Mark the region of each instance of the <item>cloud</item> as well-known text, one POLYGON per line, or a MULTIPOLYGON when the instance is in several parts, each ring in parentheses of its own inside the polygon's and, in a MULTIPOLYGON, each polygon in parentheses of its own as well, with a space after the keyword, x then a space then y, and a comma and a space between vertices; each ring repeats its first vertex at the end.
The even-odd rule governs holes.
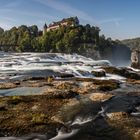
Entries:
POLYGON ((92 23, 96 24, 99 23, 94 19, 96 18, 94 18, 85 12, 76 8, 75 8, 71 5, 67 3, 62 2, 54 0, 33 0, 38 2, 39 2, 39 3, 49 7, 58 11, 60 11, 70 16, 77 16, 81 19, 85 21, 89 21, 87 22, 92 23))
POLYGON ((119 27, 120 26, 120 22, 124 19, 122 18, 112 18, 110 19, 101 20, 99 23, 101 25, 108 23, 106 24, 110 23, 114 23, 116 27, 119 27))
MULTIPOLYGON (((26 8, 22 10, 18 7, 22 6, 22 2, 27 2, 28 4, 28 0, 27 1, 21 0, 11 0, 11 2, 1 6, 0 11, 1 22, 0 26, 8 28, 6 27, 9 27, 10 29, 11 25, 12 25, 29 24, 37 24, 41 27, 44 23, 47 18, 47 24, 54 20, 59 20, 58 14, 56 12, 56 15, 52 15, 50 11, 50 13, 46 13, 46 10, 40 10, 40 8, 36 7, 37 8, 32 8, 28 9, 26 8)), ((83 10, 81 10, 65 1, 66 2, 64 2, 57 0, 32 0, 32 2, 37 2, 37 4, 41 4, 43 6, 48 7, 54 10, 54 11, 61 12, 62 16, 64 14, 67 16, 78 16, 78 17, 83 24, 86 23, 92 24, 98 26, 100 26, 112 23, 117 27, 121 26, 120 25, 120 22, 124 19, 120 18, 113 18, 101 20, 98 20, 83 10)))

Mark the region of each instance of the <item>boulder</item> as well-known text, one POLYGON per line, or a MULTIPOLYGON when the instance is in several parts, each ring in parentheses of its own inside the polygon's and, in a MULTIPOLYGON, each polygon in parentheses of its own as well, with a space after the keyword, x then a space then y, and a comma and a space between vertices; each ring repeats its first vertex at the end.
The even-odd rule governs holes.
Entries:
POLYGON ((119 68, 113 67, 102 67, 106 72, 107 73, 115 74, 126 77, 127 78, 139 80, 140 78, 140 73, 136 72, 131 69, 123 67, 119 68))
POLYGON ((108 113, 106 114, 109 119, 112 120, 118 120, 123 119, 129 116, 126 112, 111 112, 113 113, 108 113))
POLYGON ((45 92, 44 90, 44 95, 45 95, 49 98, 55 98, 62 99, 66 99, 73 98, 79 94, 71 90, 60 90, 56 89, 58 90, 54 90, 47 92, 48 91, 45 92))
POLYGON ((12 83, 0 83, 0 89, 5 89, 16 88, 18 86, 16 84, 12 83))
POLYGON ((79 96, 79 97, 75 99, 71 99, 68 103, 63 106, 57 114, 56 112, 56 115, 52 117, 53 121, 59 122, 60 124, 60 122, 66 124, 64 123, 68 123, 72 122, 71 123, 76 120, 76 118, 80 117, 81 118, 85 119, 91 116, 93 117, 96 116, 99 111, 101 107, 101 103, 99 102, 94 102, 90 99, 85 97, 79 96))
POLYGON ((92 73, 95 77, 102 77, 106 76, 106 74, 104 70, 99 70, 95 71, 97 70, 92 70, 91 74, 92 73))
POLYGON ((93 93, 90 95, 90 99, 93 101, 104 101, 109 99, 114 95, 107 93, 93 93))

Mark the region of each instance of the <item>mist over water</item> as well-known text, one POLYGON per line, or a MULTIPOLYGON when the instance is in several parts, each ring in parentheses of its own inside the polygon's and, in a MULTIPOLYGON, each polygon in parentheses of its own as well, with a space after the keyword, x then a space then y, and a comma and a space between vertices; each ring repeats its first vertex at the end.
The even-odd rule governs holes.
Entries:
POLYGON ((111 65, 118 66, 123 66, 125 67, 130 66, 131 62, 131 51, 129 47, 128 49, 128 47, 124 45, 125 46, 121 46, 117 45, 119 46, 113 46, 112 48, 108 47, 110 48, 105 48, 105 51, 103 52, 99 52, 101 53, 101 57, 104 59, 110 60, 109 61, 113 64, 111 65))

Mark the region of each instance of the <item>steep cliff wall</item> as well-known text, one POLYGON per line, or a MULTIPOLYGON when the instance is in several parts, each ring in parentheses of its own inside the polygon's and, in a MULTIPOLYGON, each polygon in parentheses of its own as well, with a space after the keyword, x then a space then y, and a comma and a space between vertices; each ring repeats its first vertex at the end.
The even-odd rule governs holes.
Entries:
POLYGON ((98 48, 95 44, 91 43, 83 43, 78 45, 81 46, 79 48, 81 49, 77 50, 81 53, 80 54, 93 59, 96 60, 100 60, 101 58, 100 54, 99 47, 98 48))

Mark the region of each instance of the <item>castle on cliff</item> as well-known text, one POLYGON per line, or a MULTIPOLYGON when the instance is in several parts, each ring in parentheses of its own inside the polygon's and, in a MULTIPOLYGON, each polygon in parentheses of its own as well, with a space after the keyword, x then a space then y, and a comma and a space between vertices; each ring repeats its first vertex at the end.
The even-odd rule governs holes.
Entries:
POLYGON ((65 20, 65 18, 60 21, 56 22, 54 22, 50 24, 47 26, 46 22, 43 29, 43 34, 45 34, 47 32, 52 31, 58 29, 63 26, 70 26, 71 27, 79 25, 79 19, 76 17, 69 17, 71 18, 66 18, 65 20))

